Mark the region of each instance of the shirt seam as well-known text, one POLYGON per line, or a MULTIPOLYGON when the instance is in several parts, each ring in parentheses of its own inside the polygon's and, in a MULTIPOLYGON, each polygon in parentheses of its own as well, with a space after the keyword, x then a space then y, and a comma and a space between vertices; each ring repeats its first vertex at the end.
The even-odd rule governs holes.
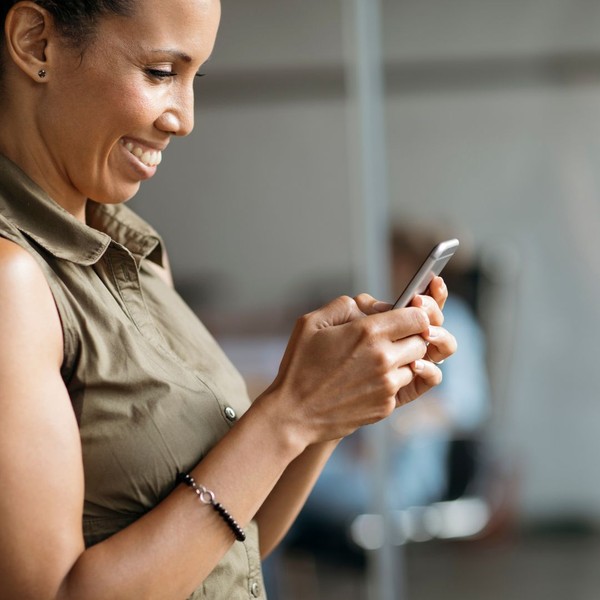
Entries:
MULTIPOLYGON (((128 318, 135 327, 142 339, 160 351, 168 355, 170 359, 176 363, 178 367, 190 372, 193 376, 210 394, 217 406, 221 420, 230 430, 235 422, 230 422, 224 414, 222 403, 211 385, 201 377, 196 370, 182 360, 175 352, 171 350, 153 321, 152 324, 159 339, 160 343, 152 341, 144 333, 130 311, 127 301, 123 295, 120 283, 116 273, 112 255, 108 251, 105 256, 108 259, 111 273, 128 318)), ((141 285, 139 283, 139 272, 138 275, 138 291, 146 314, 152 319, 151 315, 146 303, 141 285)), ((126 247, 122 247, 127 251, 126 247)))

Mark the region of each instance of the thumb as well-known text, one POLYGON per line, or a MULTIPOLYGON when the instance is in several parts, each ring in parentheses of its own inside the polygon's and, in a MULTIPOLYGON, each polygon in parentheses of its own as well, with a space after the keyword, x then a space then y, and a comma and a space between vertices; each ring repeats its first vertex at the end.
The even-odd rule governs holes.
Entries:
POLYGON ((391 309, 393 305, 386 302, 379 301, 372 296, 366 293, 362 293, 355 298, 356 303, 360 310, 366 315, 376 314, 378 313, 385 312, 391 309))
POLYGON ((315 328, 320 329, 344 324, 366 316, 354 299, 348 296, 340 296, 309 315, 315 328))

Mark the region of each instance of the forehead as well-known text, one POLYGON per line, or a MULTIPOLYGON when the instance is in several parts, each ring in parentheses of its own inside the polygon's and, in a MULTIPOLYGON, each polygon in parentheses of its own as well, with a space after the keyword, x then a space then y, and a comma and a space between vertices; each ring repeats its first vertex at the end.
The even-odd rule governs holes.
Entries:
POLYGON ((132 45, 167 47, 173 48, 191 56, 195 60, 206 60, 214 44, 220 18, 220 0, 137 0, 134 13, 128 17, 109 15, 99 22, 97 41, 108 40, 117 36, 132 45))

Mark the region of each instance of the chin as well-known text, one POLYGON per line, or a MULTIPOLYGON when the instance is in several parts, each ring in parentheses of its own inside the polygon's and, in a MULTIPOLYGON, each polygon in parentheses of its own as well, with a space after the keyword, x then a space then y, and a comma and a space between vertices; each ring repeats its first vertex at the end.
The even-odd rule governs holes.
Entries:
POLYGON ((132 199, 136 195, 139 190, 140 185, 138 184, 135 186, 130 186, 126 189, 118 190, 112 190, 108 192, 97 194, 89 197, 96 202, 103 204, 122 204, 132 199))

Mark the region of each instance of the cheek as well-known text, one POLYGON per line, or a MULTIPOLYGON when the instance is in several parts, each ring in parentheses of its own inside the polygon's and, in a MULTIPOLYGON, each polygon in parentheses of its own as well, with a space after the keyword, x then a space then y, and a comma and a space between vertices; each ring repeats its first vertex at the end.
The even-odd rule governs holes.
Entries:
POLYGON ((124 112, 136 114, 141 113, 147 113, 156 103, 159 94, 156 90, 140 83, 135 84, 131 83, 124 83, 123 85, 114 88, 111 93, 111 100, 115 106, 119 106, 124 112))
POLYGON ((156 95, 146 91, 139 86, 125 85, 118 87, 113 87, 103 99, 103 108, 98 108, 95 114, 102 113, 108 132, 113 130, 118 134, 133 133, 139 128, 143 128, 142 133, 155 121, 159 114, 159 109, 156 95), (125 131, 116 131, 125 128, 125 131))
POLYGON ((128 133, 133 133, 141 128, 145 129, 157 118, 154 114, 157 110, 160 97, 160 90, 150 85, 142 74, 128 72, 118 77, 113 73, 104 72, 102 76, 89 81, 89 85, 78 94, 73 96, 79 106, 75 109, 83 123, 94 123, 98 131, 113 136, 120 137, 128 133))

